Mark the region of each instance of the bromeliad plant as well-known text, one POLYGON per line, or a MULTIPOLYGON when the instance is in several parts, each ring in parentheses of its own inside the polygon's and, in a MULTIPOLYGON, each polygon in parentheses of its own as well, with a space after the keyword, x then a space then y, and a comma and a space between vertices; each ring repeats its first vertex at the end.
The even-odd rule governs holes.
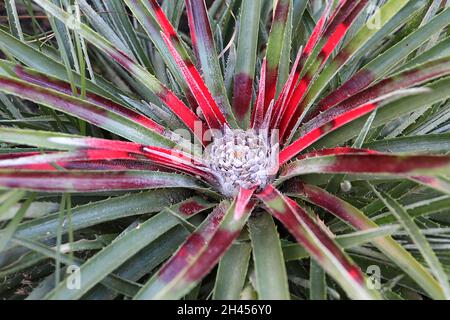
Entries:
POLYGON ((242 297, 268 299, 347 297, 357 299, 429 297, 436 299, 450 299, 448 256, 437 243, 448 249, 448 225, 450 157, 448 128, 450 71, 448 28, 450 13, 447 1, 351 1, 261 0, 215 1, 209 6, 202 0, 170 1, 142 0, 106 1, 22 1, 33 21, 28 25, 18 18, 18 1, 8 0, 7 7, 9 26, 0 28, 0 48, 6 57, 0 63, 1 117, 0 140, 5 142, 0 157, 1 212, 6 222, 0 232, 0 274, 7 277, 0 288, 1 294, 53 299, 102 299, 120 296, 146 299, 210 298, 225 299, 242 297), (45 12, 47 25, 36 19, 45 12), (186 16, 189 29, 178 22, 186 16), (63 192, 59 209, 55 200, 63 192), (21 222, 37 213, 43 216, 21 222), (75 271, 67 280, 61 274, 75 271), (365 275, 366 270, 375 270, 375 275, 365 275))

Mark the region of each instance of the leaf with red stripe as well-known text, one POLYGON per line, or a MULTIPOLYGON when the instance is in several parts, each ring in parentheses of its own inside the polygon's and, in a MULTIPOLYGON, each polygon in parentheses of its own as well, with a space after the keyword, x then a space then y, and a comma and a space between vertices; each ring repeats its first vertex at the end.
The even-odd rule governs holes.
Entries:
POLYGON ((443 176, 429 177, 431 176, 415 176, 410 178, 412 180, 426 186, 439 191, 450 195, 450 179, 443 176))
MULTIPOLYGON (((364 89, 363 84, 370 80, 364 80, 358 77, 347 83, 337 90, 334 95, 324 99, 319 103, 318 110, 314 115, 332 108, 337 111, 343 112, 381 96, 389 94, 399 90, 417 86, 446 75, 450 74, 450 57, 445 57, 421 65, 412 69, 400 73, 381 81, 374 85, 364 90, 357 92, 354 90, 364 89)), ((366 73, 364 77, 371 78, 374 76, 366 73)))
POLYGON ((63 150, 69 151, 83 149, 99 149, 116 150, 132 152, 139 152, 143 146, 140 144, 118 140, 111 140, 60 133, 25 129, 20 129, 8 127, 0 127, 0 141, 6 142, 19 145, 25 145, 48 149, 63 150))
POLYGON ((208 124, 211 129, 217 129, 221 130, 227 123, 227 121, 217 105, 208 89, 204 83, 198 71, 192 63, 187 64, 178 53, 169 38, 162 33, 162 36, 175 60, 183 74, 198 104, 201 109, 208 124))
MULTIPOLYGON (((370 155, 376 154, 380 155, 384 153, 378 151, 367 149, 361 149, 346 147, 340 147, 336 148, 317 150, 298 156, 296 160, 318 157, 342 155, 363 154, 370 155)), ((409 177, 409 179, 423 185, 442 192, 450 194, 450 183, 447 178, 443 177, 435 176, 416 176, 412 177, 409 177)))
POLYGON ((85 171, 89 170, 96 171, 128 171, 132 170, 137 171, 148 171, 173 172, 173 169, 169 169, 144 160, 132 160, 115 159, 111 160, 91 160, 67 162, 59 162, 52 164, 34 164, 25 166, 27 170, 52 171, 56 171, 61 170, 61 168, 68 170, 74 170, 85 171))
MULTIPOLYGON (((305 200, 326 210, 334 215, 357 230, 369 230, 374 228, 378 228, 378 225, 365 216, 364 213, 349 203, 337 197, 318 187, 301 183, 296 181, 287 185, 285 192, 294 197, 300 197, 305 200)), ((432 297, 436 299, 443 299, 445 296, 443 291, 439 284, 427 269, 423 266, 407 251, 391 237, 387 236, 382 238, 377 238, 373 240, 374 245, 395 263, 418 284, 432 297)))
MULTIPOLYGON (((88 92, 86 95, 86 100, 105 109, 123 116, 134 121, 134 122, 158 133, 162 135, 169 135, 165 133, 166 129, 151 119, 137 112, 115 102, 94 93, 88 92)), ((73 95, 73 92, 69 83, 53 78, 51 78, 42 74, 25 69, 18 64, 14 69, 17 76, 21 79, 27 82, 32 83, 41 87, 48 88, 69 95, 73 95)))
POLYGON ((274 13, 273 20, 269 36, 266 54, 267 66, 265 83, 266 83, 264 106, 264 111, 266 112, 272 100, 274 100, 276 96, 277 85, 283 48, 286 44, 284 43, 285 33, 288 27, 288 21, 289 13, 292 9, 292 0, 278 0, 274 9, 274 13))
POLYGON ((269 212, 283 224, 296 239, 311 255, 319 264, 325 270, 337 281, 350 297, 354 299, 375 299, 377 295, 369 291, 365 286, 364 276, 359 268, 314 220, 311 216, 294 201, 286 197, 270 185, 257 195, 263 202, 269 212))
POLYGON ((174 187, 178 188, 205 189, 202 185, 194 179, 184 175, 149 171, 44 171, 12 170, 2 169, 0 172, 0 187, 21 189, 44 192, 68 192, 72 193, 83 192, 94 192, 128 190, 135 190, 165 188, 174 187))
POLYGON ((32 84, 16 79, 0 75, 0 91, 27 99, 37 103, 42 104, 51 108, 74 116, 112 132, 132 141, 149 145, 172 146, 175 144, 154 130, 144 126, 138 125, 128 117, 87 101, 36 85, 32 84))
POLYGON ((320 126, 316 127, 304 134, 302 136, 280 152, 279 157, 280 166, 286 163, 298 154, 327 134, 358 118, 363 116, 374 110, 379 106, 375 103, 370 103, 342 114, 334 118, 330 116, 331 120, 327 122, 323 121, 325 123, 320 123, 320 126))
POLYGON ((214 177, 205 169, 201 162, 182 152, 174 150, 154 147, 142 147, 142 150, 137 151, 136 153, 128 151, 116 150, 88 149, 84 149, 72 152, 56 153, 55 152, 21 157, 14 157, 14 159, 8 159, 0 160, 0 168, 36 170, 55 170, 54 164, 66 168, 78 168, 76 162, 83 162, 80 168, 86 168, 89 162, 96 163, 99 161, 114 161, 125 160, 138 161, 138 164, 143 164, 146 159, 148 168, 143 170, 151 170, 154 164, 158 165, 192 175, 200 177, 209 182, 215 182, 214 177))
POLYGON ((450 174, 450 156, 432 155, 403 155, 383 154, 343 154, 315 157, 298 160, 286 165, 282 170, 279 178, 279 182, 284 181, 296 176, 313 173, 353 174, 360 175, 393 176, 399 177, 422 176, 437 176, 450 174))
MULTIPOLYGON (((179 202, 182 198, 178 197, 179 201, 175 198, 176 205, 172 201, 161 202, 153 200, 155 207, 151 201, 140 201, 138 205, 123 206, 121 210, 130 211, 134 211, 134 215, 142 213, 148 213, 163 210, 157 214, 153 215, 149 218, 140 220, 138 225, 132 225, 101 250, 94 254, 84 263, 80 264, 80 273, 84 275, 79 288, 74 290, 66 285, 66 281, 62 281, 51 291, 46 294, 45 299, 50 300, 70 300, 81 299, 92 288, 109 274, 113 273, 122 265, 128 266, 131 264, 124 264, 145 248, 162 242, 154 242, 187 220, 210 208, 214 207, 214 204, 206 201, 200 197, 195 197, 179 202)), ((154 268, 145 263, 145 268, 144 273, 150 272, 154 268)), ((58 221, 49 221, 51 225, 58 225, 58 221)), ((143 195, 149 196, 155 198, 152 193, 144 193, 143 195)), ((111 200, 123 201, 120 197, 111 200)), ((56 233, 52 229, 52 234, 56 233)), ((117 211, 116 208, 111 211, 117 211)), ((104 209, 109 212, 108 208, 104 209)))
MULTIPOLYGON (((298 55, 300 55, 298 62, 294 63, 291 72, 290 78, 282 89, 286 91, 287 97, 290 99, 286 102, 289 102, 294 92, 295 87, 304 69, 306 63, 310 57, 320 38, 322 36, 326 26, 326 23, 330 15, 333 3, 330 0, 327 4, 323 12, 306 44, 304 49, 299 49, 298 55), (292 82, 288 85, 287 84, 288 82, 292 82)), ((280 112, 280 118, 284 115, 287 105, 284 105, 285 101, 283 105, 283 112, 280 112)))
POLYGON ((222 113, 226 115, 231 125, 235 126, 236 122, 229 103, 225 85, 221 70, 209 20, 206 4, 204 0, 185 0, 186 6, 191 38, 194 51, 196 55, 206 86, 211 92, 214 99, 217 103, 222 113))
MULTIPOLYGON (((247 128, 251 107, 250 109, 253 92, 253 85, 255 74, 255 68, 257 56, 262 0, 244 0, 242 3, 239 21, 239 32, 237 44, 236 63, 234 73, 233 94, 232 109, 239 123, 242 128, 247 128)), ((262 74, 260 79, 263 79, 262 74)))
POLYGON ((161 36, 160 31, 163 31, 168 37, 172 37, 172 40, 181 56, 186 60, 191 60, 175 30, 162 9, 156 0, 123 0, 130 9, 132 11, 133 15, 140 23, 152 42, 160 53, 166 64, 182 88, 185 95, 191 106, 195 107, 195 101, 185 80, 177 65, 170 54, 164 41, 161 36))
POLYGON ((251 126, 253 129, 257 129, 261 128, 264 119, 265 109, 264 111, 265 99, 265 86, 266 76, 267 62, 264 57, 260 74, 258 93, 253 109, 252 114, 251 122, 251 126))
POLYGON ((348 110, 345 105, 340 108, 333 108, 325 112, 312 120, 303 127, 299 138, 283 150, 280 154, 280 163, 285 164, 299 153, 326 135, 347 124, 369 113, 395 99, 402 97, 402 96, 413 95, 430 91, 426 88, 413 88, 409 89, 399 90, 382 96, 378 96, 366 103, 355 107, 353 106, 348 110))
POLYGON ((203 277, 207 275, 225 253, 232 243, 239 235, 247 220, 255 204, 247 195, 239 196, 239 204, 235 201, 231 204, 226 200, 221 203, 205 220, 198 228, 186 241, 170 260, 149 280, 135 297, 135 299, 179 299, 189 292, 203 277))
MULTIPOLYGON (((297 128, 303 121, 305 117, 310 111, 319 96, 336 75, 359 51, 381 28, 383 28, 410 0, 387 0, 371 18, 366 23, 345 45, 341 50, 322 70, 319 75, 315 78, 308 91, 301 100, 301 103, 297 109, 297 114, 293 118, 295 123, 290 124, 286 134, 284 135, 289 141, 295 133, 297 128), (374 28, 374 18, 380 18, 376 28, 374 28)), ((353 1, 359 4, 359 1, 353 1)), ((347 19, 351 18, 349 15, 347 19)), ((410 45, 405 43, 406 46, 410 45)))
POLYGON ((286 82, 281 91, 279 96, 276 101, 273 110, 273 114, 269 116, 271 120, 270 128, 274 129, 278 128, 283 114, 286 108, 286 105, 289 100, 293 85, 295 85, 295 81, 296 71, 298 67, 302 53, 302 49, 300 48, 297 54, 296 60, 294 62, 291 73, 290 73, 286 82))
POLYGON ((377 154, 381 152, 379 152, 374 150, 366 149, 362 149, 347 147, 338 147, 334 148, 318 150, 315 150, 301 155, 295 158, 297 160, 314 157, 326 156, 330 155, 347 154, 377 154))
POLYGON ((138 64, 125 53, 120 50, 110 42, 85 24, 80 22, 76 24, 72 23, 73 16, 63 10, 54 4, 47 0, 35 0, 35 2, 54 17, 64 23, 69 28, 76 29, 79 35, 102 51, 110 58, 121 66, 127 71, 144 86, 150 90, 168 106, 172 111, 197 137, 202 142, 202 131, 195 128, 201 121, 195 113, 188 107, 171 91, 158 80, 155 76, 150 73, 143 67, 138 64))

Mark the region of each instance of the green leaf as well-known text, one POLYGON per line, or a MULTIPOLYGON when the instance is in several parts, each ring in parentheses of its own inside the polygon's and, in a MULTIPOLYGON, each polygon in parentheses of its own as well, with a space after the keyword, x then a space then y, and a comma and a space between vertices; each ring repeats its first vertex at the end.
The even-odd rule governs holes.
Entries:
MULTIPOLYGON (((20 41, 9 34, 0 29, 0 47, 7 52, 26 65, 44 74, 55 77, 61 80, 70 82, 64 65, 49 55, 40 51, 25 43, 20 41)), ((111 99, 117 102, 125 102, 121 97, 122 91, 96 74, 96 81, 87 80, 86 84, 88 90, 111 99)), ((11 75, 10 70, 17 64, 4 60, 0 60, 0 74, 5 75, 11 75)), ((75 72, 72 72, 76 86, 81 86, 81 75, 75 72)))
POLYGON ((74 116, 117 134, 127 139, 140 143, 149 145, 170 146, 174 145, 171 141, 154 131, 142 126, 138 125, 133 121, 123 115, 120 115, 99 105, 49 89, 45 88, 16 79, 8 77, 0 76, 0 90, 6 93, 18 96, 25 99, 44 105, 55 110, 63 112, 74 116))
POLYGON ((258 298, 262 300, 273 299, 290 299, 289 289, 288 285, 286 269, 285 265, 279 237, 275 224, 271 216, 267 213, 261 213, 259 216, 253 217, 248 221, 249 229, 252 242, 254 263, 256 275, 256 289, 258 293, 258 298))
POLYGON ((24 38, 21 26, 16 7, 16 1, 14 0, 6 0, 5 4, 10 28, 11 32, 14 36, 24 42, 24 38))
MULTIPOLYGON (((114 275, 105 275, 103 282, 103 284, 118 291, 123 294, 127 296, 133 296, 139 289, 139 285, 122 279, 114 275)), ((15 243, 26 247, 31 250, 38 252, 51 258, 55 259, 58 253, 58 252, 38 242, 30 240, 14 237, 13 239, 15 243)), ((73 263, 81 264, 84 260, 78 259, 73 260, 69 257, 65 255, 61 255, 60 258, 61 262, 67 265, 73 265, 73 263)), ((62 280, 61 285, 67 288, 67 282, 62 280)), ((76 289, 71 291, 77 291, 76 289)))
MULTIPOLYGON (((188 194, 186 191, 170 189, 164 190, 157 190, 125 195, 91 203, 76 207, 72 209, 72 229, 75 231, 106 222, 115 220, 127 217, 140 215, 159 211, 175 202, 180 201, 186 198, 188 194)), ((19 224, 15 236, 27 239, 42 239, 55 237, 58 224, 58 213, 54 213, 49 215, 19 224)), ((68 230, 67 223, 64 223, 62 232, 67 234, 68 230)), ((23 193, 23 191, 10 191, 17 192, 23 193)))
POLYGON ((244 286, 245 281, 249 264, 249 261, 251 253, 251 245, 246 242, 233 244, 224 256, 221 258, 217 272, 213 294, 213 299, 218 300, 235 300, 239 299, 244 286))
POLYGON ((27 199, 21 206, 21 207, 7 226, 3 229, 2 228, 2 233, 0 235, 0 252, 3 251, 6 246, 11 239, 15 232, 17 228, 17 227, 24 217, 30 206, 34 200, 36 195, 32 193, 27 199))
MULTIPOLYGON (((130 258, 140 250, 174 227, 179 224, 179 220, 165 210, 145 222, 114 240, 111 244, 95 255, 80 267, 80 272, 83 277, 81 288, 77 290, 71 290, 66 287, 65 283, 62 283, 45 297, 48 299, 78 299, 96 284, 130 258)), ((194 202, 200 209, 190 213, 190 215, 207 209, 210 205, 198 198, 196 199, 189 199, 174 206, 170 209, 182 213, 187 204, 189 206, 194 202)))
MULTIPOLYGON (((387 226, 377 227, 369 229, 336 236, 335 240, 343 249, 348 249, 372 242, 374 239, 391 235, 399 229, 399 225, 391 225, 387 226)), ((298 260, 306 258, 310 256, 308 252, 305 248, 300 245, 296 244, 284 244, 282 249, 286 261, 298 260)))
POLYGON ((251 110, 252 92, 255 75, 259 29, 261 10, 261 0, 244 0, 241 6, 239 22, 239 33, 237 47, 236 61, 234 79, 233 102, 233 110, 238 120, 241 127, 247 127, 251 110))
MULTIPOLYGON (((295 187, 287 192, 293 196, 304 198, 307 201, 319 206, 323 208, 354 228, 358 230, 366 230, 379 227, 375 223, 362 212, 351 204, 317 187, 308 185, 304 185, 299 188, 295 187)), ((385 237, 383 238, 375 238, 373 241, 374 245, 396 264, 416 282, 432 297, 436 299, 443 299, 445 296, 442 289, 439 284, 425 268, 404 248, 391 237, 385 237)))
POLYGON ((254 207, 253 201, 250 201, 250 197, 246 198, 244 202, 240 204, 240 196, 231 203, 227 200, 222 201, 215 209, 203 222, 188 238, 185 242, 166 264, 157 272, 147 282, 134 299, 178 299, 184 296, 192 290, 211 270, 225 253, 239 235, 254 207))
POLYGON ((327 294, 326 275, 324 271, 321 267, 315 260, 311 259, 310 264, 310 300, 327 300, 327 294))
POLYGON ((430 268, 440 283, 445 293, 446 299, 450 299, 450 287, 448 278, 439 260, 424 235, 414 221, 408 214, 406 210, 394 199, 384 192, 380 192, 371 185, 373 191, 383 202, 386 206, 396 217, 408 233, 408 234, 416 245, 430 268))
MULTIPOLYGON (((123 278, 133 281, 137 281, 147 274, 151 273, 154 269, 170 257, 183 242, 189 234, 183 226, 177 226, 161 236, 128 260, 113 272, 117 275, 123 278)), ((99 300, 114 299, 118 294, 116 291, 108 289, 102 285, 97 285, 81 298, 84 300, 99 300)))
POLYGON ((0 200, 0 216, 4 214, 21 199, 25 195, 25 191, 19 190, 12 190, 2 195, 0 200))
MULTIPOLYGON (((450 92, 448 88, 450 85, 450 78, 446 77, 431 84, 424 87, 432 90, 429 92, 425 92, 419 95, 401 98, 397 100, 379 108, 376 115, 371 128, 376 128, 385 124, 392 120, 420 109, 425 106, 434 104, 450 98, 450 92)), ((335 131, 330 133, 318 142, 313 144, 311 148, 320 149, 327 147, 334 147, 342 144, 358 135, 369 117, 369 115, 360 118, 345 126, 340 128, 335 131)))
POLYGON ((441 134, 415 135, 390 139, 386 139, 365 143, 362 147, 383 152, 403 153, 446 153, 450 148, 450 133, 445 133, 441 134))

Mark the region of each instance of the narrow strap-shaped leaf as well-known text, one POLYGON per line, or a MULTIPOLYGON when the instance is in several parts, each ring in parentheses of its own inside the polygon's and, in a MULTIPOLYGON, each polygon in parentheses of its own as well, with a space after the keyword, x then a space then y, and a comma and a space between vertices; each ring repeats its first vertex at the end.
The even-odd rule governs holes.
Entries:
POLYGON ((81 167, 86 167, 89 162, 96 164, 103 163, 107 161, 130 160, 138 161, 146 159, 151 162, 165 167, 175 169, 191 175, 202 177, 208 180, 213 179, 206 170, 201 170, 201 164, 186 154, 178 151, 168 149, 152 147, 144 147, 141 152, 135 154, 127 151, 115 150, 86 149, 70 152, 58 153, 36 154, 20 157, 13 155, 14 159, 0 159, 0 168, 36 170, 57 170, 53 164, 66 168, 77 168, 77 162, 82 162, 81 167))
POLYGON ((16 6, 16 1, 14 0, 6 0, 5 3, 6 11, 11 32, 14 36, 22 41, 24 41, 24 36, 23 34, 21 25, 16 6))
POLYGON ((311 259, 310 264, 310 272, 309 270, 310 275, 309 279, 310 283, 310 300, 327 300, 326 281, 326 276, 324 271, 317 262, 311 259))
POLYGON ((342 154, 314 157, 295 161, 285 166, 282 170, 279 179, 280 183, 295 176, 313 173, 358 174, 400 176, 404 177, 420 175, 431 176, 450 174, 450 157, 437 155, 403 155, 383 154, 342 154))
POLYGON ((118 48, 123 51, 131 55, 133 54, 128 45, 121 35, 118 31, 113 29, 113 26, 108 23, 106 19, 102 18, 100 14, 96 12, 96 10, 85 0, 79 0, 78 4, 81 10, 86 16, 90 23, 106 37, 110 42, 115 43, 118 48))
POLYGON ((83 276, 84 281, 82 281, 81 286, 78 290, 71 290, 66 286, 65 282, 60 283, 56 288, 46 295, 46 299, 60 300, 65 299, 78 299, 90 289, 134 255, 149 244, 168 231, 180 223, 179 219, 172 214, 169 210, 178 214, 187 219, 204 210, 210 207, 200 199, 193 198, 184 201, 169 208, 164 210, 128 232, 117 238, 101 251, 86 262, 80 266, 80 271, 83 276))
POLYGON ((412 180, 429 187, 436 190, 440 191, 444 193, 450 194, 450 179, 443 176, 434 177, 424 176, 415 176, 410 178, 412 180))
MULTIPOLYGON (((307 60, 311 55, 318 42, 321 38, 325 29, 326 25, 329 20, 332 8, 332 2, 328 2, 322 14, 316 24, 305 46, 300 62, 298 71, 302 70, 307 60)), ((340 1, 340 4, 344 2, 346 1, 340 1)), ((298 75, 300 77, 300 71, 298 75)), ((298 80, 298 76, 297 78, 296 80, 298 80)))
MULTIPOLYGON (((120 159, 114 159, 110 160, 92 160, 62 161, 46 164, 48 163, 40 164, 33 164, 14 167, 15 166, 7 167, 10 169, 20 169, 46 171, 57 171, 63 169, 69 170, 90 171, 149 171, 174 172, 174 169, 168 169, 167 167, 158 165, 148 161, 142 160, 120 159)), ((178 168, 177 171, 184 173, 186 172, 178 168)))
POLYGON ((448 278, 440 262, 426 238, 422 233, 420 229, 402 206, 394 199, 387 194, 379 191, 371 185, 371 188, 377 196, 393 214, 401 224, 418 248, 423 257, 439 282, 445 294, 447 300, 450 299, 450 287, 448 278))
MULTIPOLYGON (((367 230, 363 231, 358 231, 346 234, 336 236, 335 240, 342 248, 347 249, 363 245, 371 242, 375 239, 380 237, 392 235, 394 232, 398 231, 399 227, 398 225, 390 225, 376 228, 371 228, 367 230)), ((306 258, 310 256, 306 249, 300 245, 296 243, 290 243, 283 246, 283 251, 286 261, 300 260, 306 258)), ((289 194, 289 196, 294 197, 300 197, 300 195, 294 192, 289 194)))
POLYGON ((362 149, 347 147, 335 147, 337 148, 332 148, 326 149, 316 150, 303 154, 299 155, 296 159, 298 160, 303 159, 315 157, 344 154, 377 154, 381 152, 369 149, 362 149))
MULTIPOLYGON (((154 148, 159 149, 156 147, 130 142, 118 140, 112 140, 68 134, 25 129, 20 129, 9 127, 0 127, 0 141, 21 145, 25 145, 48 149, 65 150, 70 151, 84 149, 97 149, 123 151, 135 153, 144 153, 143 149, 146 147, 150 149, 154 148)), ((174 149, 174 154, 181 152, 174 149)), ((186 153, 185 157, 190 157, 186 153)))
MULTIPOLYGON (((35 0, 36 3, 53 16, 66 24, 68 28, 75 29, 86 40, 90 42, 129 72, 134 77, 155 94, 182 120, 191 131, 197 134, 199 130, 195 130, 195 124, 202 122, 190 108, 189 108, 171 91, 166 87, 144 68, 138 64, 103 37, 81 22, 76 24, 71 23, 72 16, 67 13, 47 0, 35 0)), ((202 141, 201 135, 196 136, 202 141)))
POLYGON ((378 104, 376 103, 370 103, 347 112, 332 118, 327 122, 309 131, 280 152, 279 157, 279 161, 280 165, 285 164, 303 150, 310 146, 328 133, 337 129, 352 121, 369 113, 377 108, 378 104))
POLYGON ((243 212, 239 212, 235 201, 231 204, 225 200, 213 211, 190 237, 186 241, 170 260, 149 280, 134 298, 136 299, 179 299, 189 292, 215 265, 239 235, 255 204, 251 201, 247 202, 243 212))
MULTIPOLYGON (((38 50, 28 43, 19 41, 8 33, 0 29, 0 41, 2 44, 2 49, 9 53, 22 63, 44 74, 66 81, 70 81, 64 65, 47 54, 38 50)), ((90 91, 109 98, 117 102, 124 102, 121 96, 124 92, 97 75, 95 77, 95 84, 92 80, 86 79, 86 88, 90 91)), ((5 60, 1 60, 0 71, 8 73, 15 67, 17 63, 5 60)), ((81 76, 73 71, 72 73, 74 82, 77 86, 81 86, 81 76)))
MULTIPOLYGON (((410 114, 412 112, 417 111, 426 106, 443 102, 450 97, 450 92, 448 88, 450 84, 450 77, 446 77, 439 80, 437 80, 423 87, 429 91, 425 91, 420 94, 415 94, 411 96, 402 97, 395 101, 388 103, 377 110, 377 114, 372 124, 372 128, 377 128, 388 123, 389 122, 402 116, 410 114)), ((366 122, 369 115, 366 115, 361 118, 355 120, 350 124, 340 128, 326 136, 312 146, 313 147, 319 149, 326 147, 332 147, 343 144, 347 141, 357 136, 366 122)))
POLYGON ((285 112, 287 105, 286 105, 289 100, 291 93, 293 85, 295 85, 295 81, 296 71, 298 67, 302 53, 302 49, 300 49, 295 60, 290 73, 286 82, 281 91, 279 96, 276 101, 273 110, 273 114, 269 116, 271 119, 270 124, 270 128, 278 128, 281 121, 282 116, 285 112))
POLYGON ((282 54, 284 38, 285 32, 287 28, 289 12, 292 10, 292 0, 278 0, 274 9, 274 15, 269 37, 266 54, 267 65, 265 98, 264 100, 265 110, 266 112, 271 102, 271 101, 275 99, 279 72, 280 61, 282 54))
POLYGON ((242 4, 239 22, 239 32, 237 48, 236 64, 234 77, 233 100, 232 106, 235 115, 240 125, 245 128, 248 126, 248 119, 252 97, 256 60, 257 49, 261 11, 261 0, 244 0, 242 4))
POLYGON ((142 148, 142 145, 131 142, 127 142, 118 140, 111 140, 81 136, 69 134, 51 132, 26 129, 22 129, 7 127, 0 127, 0 141, 21 145, 35 146, 35 147, 60 150, 69 150, 67 151, 82 149, 105 149, 135 152, 142 148))
MULTIPOLYGON (((65 254, 60 254, 60 252, 41 243, 33 240, 23 239, 14 236, 13 241, 18 244, 43 255, 54 259, 58 258, 63 263, 67 265, 79 265, 84 261, 79 258, 71 258, 65 254)), ((113 274, 105 276, 102 281, 102 284, 123 294, 126 296, 132 296, 139 290, 140 286, 137 284, 119 277, 113 274)), ((67 282, 65 280, 61 282, 64 287, 67 287, 67 282)))
POLYGON ((275 299, 286 300, 290 299, 289 288, 285 264, 281 247, 279 234, 272 218, 268 213, 264 212, 250 218, 248 223, 253 251, 253 257, 255 272, 255 282, 258 295, 258 299, 264 300, 269 299, 275 299))
POLYGON ((219 62, 214 42, 205 1, 203 0, 185 0, 191 37, 194 50, 207 87, 210 90, 222 113, 226 115, 231 125, 235 126, 235 120, 229 103, 219 62))
POLYGON ((171 187, 200 189, 203 187, 192 178, 178 174, 146 171, 31 171, 9 170, 0 170, 0 187, 25 189, 34 191, 49 192, 95 192, 119 190, 133 190, 150 189, 171 187))
MULTIPOLYGON (((114 274, 126 279, 133 281, 137 281, 151 272, 172 255, 183 242, 189 234, 187 230, 183 226, 179 225, 162 235, 145 247, 115 270, 114 274)), ((103 286, 98 284, 93 288, 80 299, 85 300, 113 300, 118 296, 117 292, 109 290, 103 286)), ((52 288, 46 292, 48 293, 52 288)))
MULTIPOLYGON (((162 189, 124 195, 82 205, 72 208, 72 212, 70 230, 75 231, 99 224, 127 217, 137 216, 149 213, 155 213, 173 205, 175 203, 183 201, 189 197, 189 193, 181 189, 162 189)), ((59 212, 24 222, 18 225, 15 235, 21 238, 32 239, 50 239, 55 237, 57 232, 57 228, 59 224, 59 212)), ((197 201, 183 207, 187 212, 196 208, 198 204, 205 203, 211 208, 212 204, 196 198, 197 201)), ((61 233, 64 234, 69 232, 69 223, 63 223, 61 233)), ((64 214, 66 220, 67 222, 67 214, 64 214)))
MULTIPOLYGON (((164 134, 165 130, 166 129, 151 119, 119 104, 97 94, 88 92, 86 95, 86 100, 94 104, 102 107, 108 110, 128 118, 139 124, 160 134, 164 134)), ((14 69, 18 77, 25 81, 47 88, 52 89, 67 95, 73 95, 73 93, 70 84, 63 81, 52 78, 39 73, 35 73, 25 69, 18 64, 14 69)))
POLYGON ((450 132, 446 133, 438 134, 431 134, 416 136, 408 136, 389 139, 384 139, 375 141, 367 142, 363 145, 363 147, 382 152, 394 152, 401 153, 405 152, 416 153, 444 153, 450 150, 450 132))
MULTIPOLYGON (((382 155, 383 153, 374 150, 366 149, 361 149, 345 147, 337 147, 339 148, 324 149, 307 153, 297 157, 297 160, 311 158, 328 156, 347 155, 358 155, 356 154, 365 155, 382 155)), ((410 176, 409 179, 413 181, 436 190, 440 191, 444 193, 450 194, 450 183, 446 177, 440 176, 410 176)), ((398 154, 397 154, 397 156, 403 156, 398 154)))
MULTIPOLYGON (((8 158, 1 157, 0 162, 0 167, 3 168, 26 169, 31 169, 38 168, 42 165, 44 168, 48 165, 53 163, 64 162, 88 160, 111 160, 116 158, 119 159, 133 159, 127 152, 120 151, 98 150, 88 150, 81 150, 70 152, 57 152, 41 153, 37 152, 29 153, 17 153, 9 154, 8 158)), ((43 169, 34 169, 37 170, 45 170, 43 169)))
POLYGON ((254 129, 262 128, 261 127, 264 119, 265 89, 266 74, 267 64, 267 60, 263 59, 260 75, 258 91, 258 94, 253 108, 251 122, 251 127, 254 129))
MULTIPOLYGON (((196 158, 185 152, 176 150, 144 145, 117 140, 111 140, 56 133, 43 131, 27 130, 4 127, 0 127, 0 141, 18 144, 22 144, 34 146, 42 148, 72 151, 79 150, 106 150, 110 150, 104 154, 111 159, 114 152, 122 152, 121 157, 124 159, 140 159, 135 156, 131 156, 131 154, 138 154, 144 157, 141 161, 136 161, 136 165, 146 170, 152 170, 149 168, 145 169, 142 165, 143 159, 148 158, 161 164, 165 163, 170 164, 175 162, 182 163, 192 166, 195 165, 196 171, 203 166, 201 160, 196 158)), ((109 163, 115 168, 120 163, 109 163)), ((22 154, 22 156, 26 156, 30 154, 22 154)), ((1 159, 7 159, 4 155, 1 159)), ((125 169, 127 163, 123 163, 125 169)), ((97 157, 97 161, 102 159, 97 157)), ((101 163, 101 165, 106 165, 106 163, 101 163)))
POLYGON ((359 268, 328 235, 309 215, 306 211, 299 207, 297 203, 281 194, 277 189, 270 185, 257 195, 264 203, 270 213, 280 220, 301 245, 302 245, 309 251, 311 255, 341 286, 352 299, 372 299, 377 298, 375 294, 367 290, 363 274, 359 268))
MULTIPOLYGON (((354 228, 358 230, 370 230, 379 226, 363 214, 364 213, 347 202, 337 197, 318 187, 300 183, 293 183, 288 186, 286 191, 290 196, 301 197, 307 201, 323 208, 354 228)), ((427 270, 407 251, 403 247, 390 237, 375 238, 373 242, 380 250, 394 262, 422 287, 423 287, 430 296, 436 299, 442 299, 445 297, 442 289, 439 284, 427 270)))
POLYGON ((199 105, 208 124, 211 129, 220 129, 228 122, 219 108, 196 68, 190 61, 184 61, 177 51, 172 42, 165 34, 161 34, 175 61, 178 65, 183 75, 199 105))
POLYGON ((6 193, 5 192, 5 197, 0 205, 0 215, 2 215, 13 206, 22 199, 23 196, 25 196, 26 192, 22 190, 12 190, 6 193))
MULTIPOLYGON (((332 10, 333 3, 331 1, 327 3, 325 8, 321 16, 317 22, 304 48, 301 53, 300 59, 297 66, 292 68, 293 77, 292 82, 293 86, 291 85, 289 89, 287 87, 286 89, 289 93, 289 98, 291 98, 296 85, 301 75, 307 61, 310 57, 319 40, 323 35, 324 31, 332 10)), ((339 1, 339 5, 346 1, 339 1)), ((285 113, 283 112, 281 116, 285 113)), ((287 108, 287 106, 284 107, 287 108)))
POLYGON ((19 80, 10 77, 0 76, 0 90, 9 94, 12 94, 31 101, 45 105, 53 109, 70 114, 105 129, 117 134, 127 139, 144 144, 164 146, 173 146, 174 143, 153 130, 142 126, 138 127, 134 121, 122 115, 78 98, 61 93, 19 80))
POLYGON ((220 260, 217 272, 214 288, 213 299, 218 300, 235 300, 239 299, 246 280, 247 272, 252 249, 250 243, 246 242, 233 244, 228 250, 226 254, 220 260))

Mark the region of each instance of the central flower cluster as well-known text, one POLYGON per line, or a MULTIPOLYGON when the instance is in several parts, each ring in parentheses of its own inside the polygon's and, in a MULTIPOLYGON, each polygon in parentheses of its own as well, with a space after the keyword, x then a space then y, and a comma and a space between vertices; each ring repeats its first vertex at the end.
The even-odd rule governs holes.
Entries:
POLYGON ((275 173, 277 169, 277 155, 274 148, 267 138, 267 135, 258 135, 254 130, 231 130, 227 129, 222 137, 214 140, 206 149, 206 161, 213 174, 218 178, 221 191, 225 196, 232 197, 238 193, 240 187, 247 188, 257 187, 264 188, 275 173))

